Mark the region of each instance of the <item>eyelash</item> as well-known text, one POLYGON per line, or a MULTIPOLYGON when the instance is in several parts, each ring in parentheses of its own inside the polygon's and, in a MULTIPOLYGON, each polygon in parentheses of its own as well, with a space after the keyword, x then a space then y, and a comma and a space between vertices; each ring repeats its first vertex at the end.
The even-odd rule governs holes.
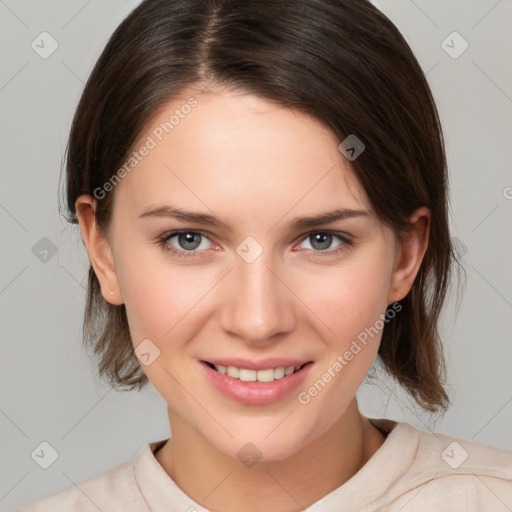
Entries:
MULTIPOLYGON (((314 231, 304 235, 301 239, 300 243, 301 243, 310 237, 316 234, 331 235, 336 239, 342 243, 334 249, 321 251, 321 250, 313 250, 312 258, 328 256, 332 257, 333 256, 339 255, 344 252, 350 247, 355 245, 351 239, 339 233, 331 231, 314 231)), ((208 235, 200 231, 188 230, 180 230, 167 233, 158 238, 157 245, 165 251, 179 258, 195 257, 202 252, 200 251, 183 251, 175 248, 167 243, 171 238, 181 234, 193 234, 200 235, 208 239, 209 239, 208 235)))

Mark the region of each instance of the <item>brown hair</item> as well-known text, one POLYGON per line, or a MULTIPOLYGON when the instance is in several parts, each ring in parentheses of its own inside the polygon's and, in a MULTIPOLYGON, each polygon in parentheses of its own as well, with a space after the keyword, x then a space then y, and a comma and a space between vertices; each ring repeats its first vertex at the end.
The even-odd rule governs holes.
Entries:
MULTIPOLYGON (((76 111, 67 147, 66 174, 68 221, 76 224, 75 200, 82 194, 94 194, 122 165, 143 129, 161 106, 193 85, 229 87, 257 95, 277 104, 298 109, 323 122, 341 140, 354 133, 367 149, 350 164, 379 218, 397 234, 407 228, 409 215, 421 205, 431 209, 430 242, 411 292, 400 302, 403 310, 385 324, 378 355, 383 365, 425 410, 434 411, 446 408, 449 401, 442 384, 445 370, 437 322, 449 284, 453 260, 457 262, 449 235, 446 160, 442 132, 436 107, 425 77, 408 44, 391 21, 367 0, 145 0, 127 16, 111 37, 93 69, 76 111)), ((95 355, 99 357, 99 372, 115 387, 143 387, 148 381, 133 351, 124 305, 114 306, 104 300, 92 266, 89 270, 87 305, 84 320, 84 342, 93 346, 95 355)), ((96 221, 103 232, 107 233, 112 211, 112 191, 96 203, 96 221)))

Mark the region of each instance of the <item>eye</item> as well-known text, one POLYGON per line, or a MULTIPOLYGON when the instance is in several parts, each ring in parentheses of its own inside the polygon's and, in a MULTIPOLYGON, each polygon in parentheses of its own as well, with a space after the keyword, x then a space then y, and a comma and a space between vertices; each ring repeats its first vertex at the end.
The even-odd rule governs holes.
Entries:
MULTIPOLYGON (((200 257, 205 256, 208 249, 216 246, 211 241, 208 236, 199 231, 183 230, 163 234, 156 243, 164 250, 179 258, 192 257, 200 257)), ((311 252, 313 257, 332 256, 340 254, 354 244, 352 240, 347 236, 343 234, 327 231, 320 231, 307 234, 303 239, 301 243, 309 242, 310 247, 304 247, 311 252)))
POLYGON ((159 239, 158 244, 165 250, 179 257, 197 256, 201 252, 208 249, 211 243, 207 237, 203 233, 195 231, 186 231, 175 231, 164 235, 159 239))
POLYGON ((304 248, 314 251, 314 256, 319 254, 328 256, 329 255, 338 254, 354 244, 349 237, 341 234, 328 231, 323 231, 319 232, 308 233, 301 243, 309 242, 309 246, 304 248), (333 241, 335 244, 333 247, 333 241))

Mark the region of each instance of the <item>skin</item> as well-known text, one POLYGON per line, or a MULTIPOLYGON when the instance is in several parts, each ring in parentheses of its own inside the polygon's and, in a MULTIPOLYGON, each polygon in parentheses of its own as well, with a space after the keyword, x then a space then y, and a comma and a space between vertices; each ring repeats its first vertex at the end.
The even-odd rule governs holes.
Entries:
MULTIPOLYGON (((172 438, 155 456, 166 472, 193 499, 211 511, 296 511, 311 505, 352 477, 381 446, 385 438, 359 411, 355 395, 377 354, 380 332, 305 406, 297 401, 297 392, 307 390, 350 346, 359 333, 374 325, 387 306, 408 294, 428 244, 430 211, 422 207, 411 216, 411 230, 402 234, 403 246, 399 245, 393 232, 376 217, 366 196, 338 147, 340 141, 318 121, 298 111, 277 106, 255 96, 227 90, 193 91, 163 106, 139 138, 138 145, 193 94, 199 104, 116 186, 112 222, 106 237, 100 232, 94 220, 95 199, 85 194, 76 201, 81 232, 106 302, 125 305, 134 347, 149 337, 161 353, 149 366, 142 366, 152 384, 167 402, 172 438), (237 403, 213 388, 200 372, 199 360, 227 356, 260 359, 268 357, 296 357, 314 362, 304 385, 271 405, 253 406, 237 403), (233 226, 233 231, 169 218, 138 218, 146 207, 165 203, 214 215, 233 226), (192 257, 178 258, 156 243, 162 235, 181 228, 205 233, 192 257), (288 224, 292 218, 318 214, 337 208, 364 210, 369 214, 292 232, 288 224), (248 263, 235 252, 238 245, 251 235, 264 250, 254 262, 248 263), (263 456, 253 467, 245 467, 236 454, 247 442, 253 443, 263 456), (334 238, 324 249, 309 235, 328 230, 351 236, 352 247, 334 238), (332 252, 343 245, 341 254, 332 252)), ((165 243, 185 252, 186 247, 175 237, 165 243)))

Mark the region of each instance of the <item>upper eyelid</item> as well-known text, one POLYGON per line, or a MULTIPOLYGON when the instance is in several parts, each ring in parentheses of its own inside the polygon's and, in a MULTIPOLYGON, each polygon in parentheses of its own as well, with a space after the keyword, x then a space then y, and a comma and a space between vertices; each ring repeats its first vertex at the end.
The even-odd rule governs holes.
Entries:
POLYGON ((164 233, 160 236, 159 237, 160 240, 166 240, 174 237, 181 234, 190 233, 199 234, 207 238, 211 241, 213 242, 212 237, 213 236, 206 232, 201 230, 191 229, 181 229, 179 230, 175 230, 164 233))
MULTIPOLYGON (((353 237, 350 235, 343 232, 339 232, 330 230, 316 230, 318 231, 313 231, 306 233, 308 234, 303 235, 297 240, 301 243, 308 239, 312 235, 319 233, 328 234, 332 235, 335 238, 342 244, 354 245, 353 237)), ((316 250, 316 252, 321 252, 328 253, 333 249, 322 251, 316 250)))

